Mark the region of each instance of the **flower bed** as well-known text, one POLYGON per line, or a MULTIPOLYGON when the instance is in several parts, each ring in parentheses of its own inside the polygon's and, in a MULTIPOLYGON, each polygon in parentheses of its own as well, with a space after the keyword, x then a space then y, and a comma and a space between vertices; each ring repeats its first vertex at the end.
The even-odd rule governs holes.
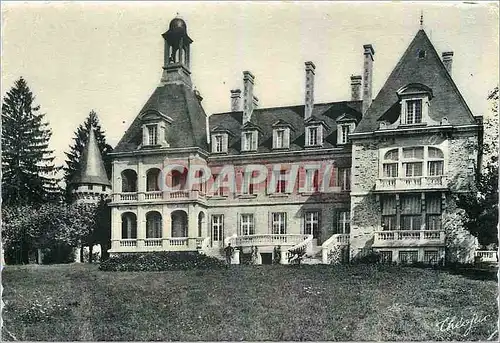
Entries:
POLYGON ((194 252, 148 252, 146 253, 125 253, 114 256, 101 263, 99 269, 105 271, 167 271, 180 270, 221 268, 225 266, 223 262, 218 259, 194 252))

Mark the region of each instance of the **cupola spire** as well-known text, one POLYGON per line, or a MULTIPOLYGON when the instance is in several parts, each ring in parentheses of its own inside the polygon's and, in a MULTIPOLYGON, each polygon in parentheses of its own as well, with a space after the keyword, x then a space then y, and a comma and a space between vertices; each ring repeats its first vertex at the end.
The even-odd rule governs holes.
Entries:
POLYGON ((192 85, 190 77, 190 46, 193 41, 187 34, 187 27, 186 22, 177 14, 176 18, 172 19, 169 25, 169 29, 161 35, 164 39, 164 63, 163 67, 164 71, 161 82, 163 83, 172 82, 182 82, 190 86, 192 85))

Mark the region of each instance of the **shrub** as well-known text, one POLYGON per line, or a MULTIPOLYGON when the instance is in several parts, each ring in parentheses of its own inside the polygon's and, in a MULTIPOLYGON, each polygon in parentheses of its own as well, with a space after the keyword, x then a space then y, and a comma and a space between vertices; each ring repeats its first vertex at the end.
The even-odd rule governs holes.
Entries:
POLYGON ((74 248, 66 244, 58 244, 48 248, 42 250, 43 254, 42 259, 42 263, 45 264, 71 263, 75 261, 74 248))
POLYGON ((145 253, 125 253, 114 256, 105 261, 100 264, 99 269, 103 271, 167 271, 180 270, 203 269, 221 268, 225 266, 224 262, 216 258, 207 256, 196 252, 149 252, 145 253))
POLYGON ((381 258, 381 257, 379 253, 375 251, 372 251, 368 253, 363 255, 364 256, 357 257, 353 259, 353 263, 368 264, 377 264, 380 262, 381 258))

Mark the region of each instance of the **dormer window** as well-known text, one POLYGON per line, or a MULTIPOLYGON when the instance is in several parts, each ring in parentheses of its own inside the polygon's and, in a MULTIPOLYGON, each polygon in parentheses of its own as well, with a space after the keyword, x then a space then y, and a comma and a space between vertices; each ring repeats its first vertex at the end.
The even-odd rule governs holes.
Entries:
POLYGON ((315 146, 319 144, 318 136, 319 127, 309 127, 307 132, 308 132, 307 146, 315 146))
POLYGON ((148 136, 147 134, 148 140, 145 145, 157 145, 158 143, 158 132, 157 125, 147 125, 146 128, 147 126, 148 136))
POLYGON ((351 115, 345 113, 339 117, 336 121, 337 121, 337 145, 344 145, 349 143, 348 136, 350 133, 354 132, 356 126, 356 122, 357 122, 356 118, 351 115))
POLYGON ((142 128, 142 147, 154 147, 159 146, 166 147, 168 146, 167 137, 167 127, 172 123, 172 119, 162 113, 155 110, 148 110, 141 114, 141 119, 143 123, 142 128))
POLYGON ((280 129, 275 131, 276 136, 275 147, 275 148, 279 149, 284 147, 284 137, 285 131, 282 129, 280 129))
POLYGON ((288 149, 290 146, 290 130, 294 130, 292 126, 282 120, 279 120, 273 124, 273 149, 288 149))
POLYGON ((256 151, 257 149, 257 131, 247 131, 242 133, 242 151, 256 151))
POLYGON ((227 134, 222 133, 220 134, 213 134, 212 137, 212 152, 215 153, 223 153, 227 152, 227 134))
POLYGON ((230 131, 221 127, 217 126, 211 130, 211 145, 212 153, 227 153, 228 151, 228 141, 230 133, 232 135, 230 131))
POLYGON ((411 100, 406 100, 405 103, 405 111, 402 123, 405 124, 414 124, 421 123, 422 121, 422 99, 415 99, 411 100))
POLYGON ((422 84, 410 84, 403 87, 396 92, 400 100, 401 105, 400 124, 403 125, 413 125, 424 124, 430 122, 429 111, 429 103, 433 96, 432 91, 430 88, 422 84))
POLYGON ((324 129, 328 130, 329 128, 324 121, 317 118, 313 116, 309 117, 311 118, 306 119, 305 124, 305 147, 320 147, 323 145, 324 129))

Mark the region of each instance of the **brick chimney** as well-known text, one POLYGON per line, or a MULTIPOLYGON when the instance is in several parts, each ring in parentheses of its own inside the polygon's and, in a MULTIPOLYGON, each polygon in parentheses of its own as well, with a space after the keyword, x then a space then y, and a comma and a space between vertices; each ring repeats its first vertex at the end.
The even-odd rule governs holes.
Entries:
POLYGON ((304 119, 311 117, 314 105, 314 86, 315 66, 313 62, 307 61, 305 64, 306 79, 305 80, 305 102, 304 119))
POLYGON ((235 89, 230 91, 231 93, 231 112, 241 111, 241 90, 239 89, 235 89))
POLYGON ((453 55, 454 55, 453 51, 449 51, 447 52, 443 52, 442 55, 442 60, 445 67, 450 75, 452 74, 452 67, 453 55))
POLYGON ((362 76, 360 75, 353 75, 350 77, 351 83, 351 99, 352 101, 356 101, 361 100, 361 92, 362 76))
POLYGON ((243 81, 244 85, 243 96, 243 124, 251 120, 251 118, 254 106, 253 94, 254 80, 254 75, 248 71, 243 71, 243 81))
POLYGON ((363 45, 364 51, 364 56, 363 79, 363 94, 362 98, 363 102, 362 107, 362 114, 364 115, 366 111, 370 106, 372 102, 372 84, 373 66, 374 56, 375 52, 371 44, 363 45))

